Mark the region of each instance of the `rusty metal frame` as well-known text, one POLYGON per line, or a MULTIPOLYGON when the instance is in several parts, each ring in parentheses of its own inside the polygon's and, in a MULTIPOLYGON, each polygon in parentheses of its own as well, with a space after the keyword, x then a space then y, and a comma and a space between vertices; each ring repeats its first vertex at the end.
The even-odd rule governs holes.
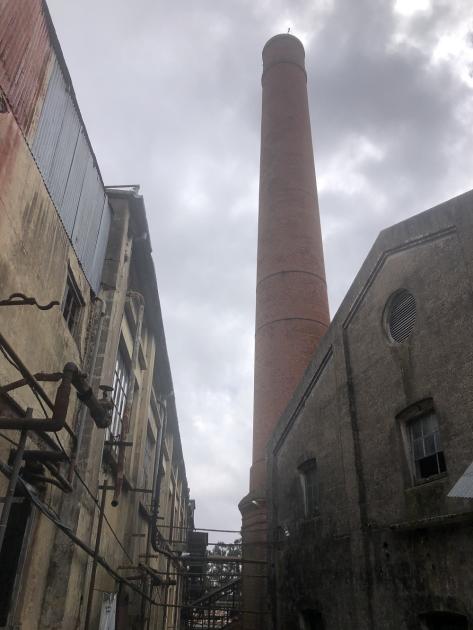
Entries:
MULTIPOLYGON (((0 416, 0 429, 20 431, 20 440, 15 453, 7 491, 0 519, 0 552, 2 548, 23 459, 31 459, 35 457, 35 451, 25 451, 28 432, 33 431, 41 435, 44 432, 57 432, 63 429, 67 429, 75 444, 76 437, 66 422, 70 399, 71 387, 75 389, 78 397, 88 408, 92 417, 99 428, 106 428, 109 423, 111 406, 108 398, 100 401, 94 395, 91 387, 77 365, 71 362, 67 363, 61 373, 41 373, 34 375, 29 371, 2 334, 0 332, 0 350, 7 360, 19 371, 23 378, 0 388, 0 394, 9 398, 8 392, 24 386, 29 386, 38 400, 46 415, 45 405, 52 411, 51 417, 33 418, 33 410, 29 407, 25 411, 15 402, 20 417, 10 416, 0 416), (38 381, 60 382, 53 403, 38 381)), ((41 473, 32 476, 33 481, 55 485, 65 492, 72 492, 72 487, 51 460, 59 461, 63 455, 56 450, 50 452, 38 451, 38 457, 53 476, 50 477, 41 473)))

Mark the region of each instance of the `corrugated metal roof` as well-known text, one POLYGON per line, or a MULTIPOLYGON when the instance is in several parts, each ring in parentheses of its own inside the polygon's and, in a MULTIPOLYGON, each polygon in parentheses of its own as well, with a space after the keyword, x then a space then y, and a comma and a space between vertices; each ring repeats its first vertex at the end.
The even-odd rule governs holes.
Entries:
POLYGON ((86 137, 82 128, 79 133, 74 153, 73 159, 69 173, 61 206, 60 213, 68 235, 72 238, 72 233, 79 203, 88 162, 92 162, 92 157, 90 153, 86 137))
POLYGON ((0 0, 0 86, 6 95, 17 121, 26 137, 50 195, 59 213, 86 276, 95 292, 98 290, 110 223, 110 211, 99 169, 79 110, 67 68, 45 3, 41 0, 0 0), (38 126, 31 124, 38 117, 38 126))
POLYGON ((43 10, 42 3, 37 0, 0 0, 0 85, 8 100, 15 116, 25 135, 28 136, 39 98, 44 91, 44 83, 47 79, 48 65, 51 55, 51 49, 47 24, 43 10))
POLYGON ((86 261, 87 243, 89 235, 97 234, 100 223, 104 200, 104 191, 96 168, 91 159, 88 162, 72 234, 72 242, 79 258, 85 267, 89 261, 86 261))
POLYGON ((455 484, 450 491, 447 496, 454 498, 473 498, 473 462, 466 470, 463 474, 455 484))
POLYGON ((72 164, 81 128, 80 123, 72 100, 68 94, 66 108, 62 123, 61 132, 57 143, 51 168, 49 188, 50 193, 59 210, 63 218, 63 203, 66 186, 68 182, 72 164))
MULTIPOLYGON (((54 64, 35 136, 31 145, 31 149, 43 177, 50 193, 51 193, 51 181, 55 179, 55 173, 53 169, 55 154, 61 132, 64 117, 67 105, 68 96, 65 82, 57 60, 54 60, 54 64)), ((56 204, 56 199, 52 199, 56 204)))

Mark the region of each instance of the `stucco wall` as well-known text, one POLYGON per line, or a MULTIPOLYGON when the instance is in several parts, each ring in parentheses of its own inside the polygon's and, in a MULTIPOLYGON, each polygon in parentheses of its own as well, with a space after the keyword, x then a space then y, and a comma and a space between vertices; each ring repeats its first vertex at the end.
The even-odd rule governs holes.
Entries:
MULTIPOLYGON (((69 265, 84 302, 77 331, 73 338, 59 306, 45 312, 31 306, 0 306, 0 330, 27 367, 32 373, 62 371, 64 364, 71 361, 83 366, 87 337, 92 309, 90 289, 28 147, 11 113, 0 114, 0 143, 2 147, 0 165, 0 299, 7 298, 10 294, 18 292, 35 297, 41 305, 56 300, 62 303, 69 265)), ((22 578, 21 595, 18 601, 17 621, 22 623, 24 628, 37 629, 54 535, 54 527, 42 517, 36 513, 32 527, 28 553, 22 578)), ((12 394, 23 407, 32 406, 36 417, 42 415, 38 404, 27 388, 20 388, 12 394)), ((19 374, 1 356, 0 365, 0 383, 4 384, 19 378, 19 374)), ((60 490, 47 486, 41 497, 55 509, 59 507, 62 498, 60 490)), ((11 446, 4 440, 0 440, 0 459, 8 461, 11 446)), ((69 404, 68 423, 72 426, 76 400, 74 392, 69 404)), ((68 434, 63 430, 57 436, 70 453, 70 444, 68 434)), ((57 385, 45 383, 44 388, 53 399, 57 385)), ((3 474, 0 478, 0 496, 4 496, 7 481, 3 474)), ((5 431, 13 441, 19 437, 15 431, 5 431)), ((32 448, 36 442, 30 440, 28 447, 32 448)))

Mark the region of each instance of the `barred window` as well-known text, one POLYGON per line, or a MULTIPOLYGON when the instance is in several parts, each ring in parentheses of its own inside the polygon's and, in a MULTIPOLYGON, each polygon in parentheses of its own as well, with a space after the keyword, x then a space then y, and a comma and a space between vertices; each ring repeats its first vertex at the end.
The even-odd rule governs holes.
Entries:
POLYGON ((424 479, 441 473, 446 471, 446 467, 445 460, 440 438, 438 419, 434 411, 411 421, 409 426, 412 454, 415 470, 415 475, 417 479, 424 479))
MULTIPOLYGON (((111 424, 107 431, 107 440, 115 441, 120 439, 122 428, 124 412, 127 399, 127 395, 130 378, 129 369, 122 350, 118 350, 113 382, 113 389, 112 398, 114 405, 111 424)), ((118 455, 118 445, 112 446, 112 452, 118 455)))

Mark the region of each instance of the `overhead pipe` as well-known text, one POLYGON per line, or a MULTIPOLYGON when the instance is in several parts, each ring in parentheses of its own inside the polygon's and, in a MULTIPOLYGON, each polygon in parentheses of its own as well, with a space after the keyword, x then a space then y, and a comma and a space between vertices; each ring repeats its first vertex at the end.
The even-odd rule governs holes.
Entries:
POLYGON ((78 369, 72 364, 66 364, 63 372, 61 381, 57 389, 56 394, 55 401, 52 408, 53 413, 51 419, 26 417, 24 418, 0 417, 0 429, 23 430, 21 431, 29 430, 52 431, 57 432, 64 428, 66 420, 74 369, 78 369))
MULTIPOLYGON (((91 387, 86 379, 86 375, 82 373, 76 364, 70 362, 65 365, 61 377, 61 382, 57 389, 54 403, 52 407, 53 413, 51 419, 26 417, 24 418, 0 417, 0 429, 45 431, 50 432, 57 432, 65 427, 66 420, 70 397, 71 385, 76 389, 78 398, 86 405, 90 412, 92 417, 99 428, 107 428, 110 423, 110 411, 111 407, 109 401, 99 401, 95 396, 91 387)), ((24 375, 29 385, 35 388, 32 384, 38 385, 35 379, 23 366, 23 370, 28 373, 24 375)))
POLYGON ((45 391, 26 367, 10 345, 4 336, 0 332, 0 347, 6 350, 7 353, 12 360, 16 368, 24 378, 25 382, 24 384, 28 384, 31 388, 39 394, 48 407, 52 410, 54 405, 45 391))
POLYGON ((139 302, 139 308, 137 318, 132 352, 130 376, 127 389, 126 398, 126 402, 123 414, 120 436, 120 442, 118 448, 118 458, 115 485, 113 498, 110 504, 114 507, 118 506, 123 486, 125 461, 125 443, 130 427, 130 421, 134 395, 135 383, 136 378, 135 373, 138 361, 138 357, 144 311, 144 298, 141 293, 134 291, 128 291, 127 296, 131 299, 136 298, 139 302))

